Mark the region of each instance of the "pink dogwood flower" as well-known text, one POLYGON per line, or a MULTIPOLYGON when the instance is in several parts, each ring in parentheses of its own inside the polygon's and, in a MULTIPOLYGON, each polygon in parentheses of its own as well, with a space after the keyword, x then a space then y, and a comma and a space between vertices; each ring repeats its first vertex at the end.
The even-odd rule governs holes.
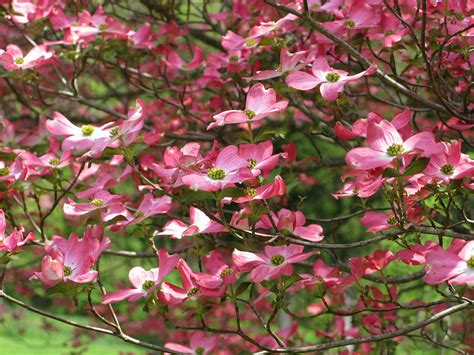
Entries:
POLYGON ((159 235, 169 236, 175 239, 180 239, 186 236, 191 236, 204 233, 211 234, 220 233, 228 230, 222 225, 212 220, 203 212, 195 207, 190 207, 190 226, 180 220, 175 219, 171 220, 163 227, 163 231, 156 234, 159 235))
POLYGON ((70 200, 63 205, 63 210, 66 216, 77 217, 85 215, 97 210, 101 211, 102 216, 104 214, 103 210, 113 205, 120 204, 123 199, 122 196, 117 195, 113 195, 106 191, 102 191, 95 194, 93 198, 88 202, 78 203, 70 200))
POLYGON ((267 177, 272 169, 277 165, 279 160, 280 154, 273 154, 273 145, 271 141, 265 141, 258 144, 241 144, 239 147, 239 151, 238 155, 244 159, 248 162, 248 168, 252 173, 256 177, 260 175, 267 177))
MULTIPOLYGON (((281 209, 276 217, 272 212, 272 218, 276 226, 280 230, 286 230, 294 235, 306 240, 317 242, 324 239, 322 227, 316 224, 312 224, 305 227, 306 219, 303 213, 299 211, 294 212, 287 209, 281 209)), ((273 224, 268 215, 264 215, 256 225, 257 228, 273 229, 273 224)))
POLYGON ((366 75, 371 75, 374 69, 375 68, 371 67, 357 74, 349 76, 348 72, 331 68, 325 58, 318 58, 313 62, 312 69, 312 74, 301 71, 296 71, 289 74, 286 80, 287 85, 298 90, 310 90, 319 85, 322 97, 328 101, 335 101, 338 97, 339 94, 347 83, 357 80, 366 75))
POLYGON ((280 176, 276 176, 274 182, 273 182, 256 187, 249 186, 244 189, 245 196, 235 198, 232 200, 238 203, 242 203, 255 200, 266 200, 276 196, 281 196, 285 195, 286 191, 286 186, 283 180, 280 176))
POLYGON ((384 167, 390 164, 396 159, 410 152, 419 152, 424 156, 431 156, 444 153, 445 148, 442 144, 435 141, 435 136, 430 132, 425 132, 417 133, 404 141, 397 130, 389 121, 385 120, 378 122, 372 120, 368 122, 367 133, 367 139, 368 147, 360 147, 350 150, 346 155, 345 159, 347 164, 357 170, 366 170, 380 167, 384 167))
POLYGON ((300 245, 291 244, 287 246, 265 246, 264 253, 253 253, 234 249, 232 256, 234 262, 241 272, 251 272, 250 277, 252 281, 258 283, 264 280, 272 280, 281 275, 285 275, 288 276, 293 274, 293 265, 291 264, 302 262, 314 254, 312 253, 303 253, 304 247, 300 245))
POLYGON ((79 127, 75 125, 59 112, 54 112, 54 120, 49 120, 46 122, 46 126, 49 132, 54 136, 65 137, 62 143, 62 148, 64 151, 68 151, 72 150, 80 152, 88 151, 86 153, 95 157, 100 155, 110 141, 111 135, 111 126, 114 123, 108 123, 100 127, 96 127, 89 124, 86 124, 79 127))
POLYGON ((245 110, 233 110, 225 111, 213 117, 215 121, 208 126, 208 130, 214 127, 222 126, 226 124, 251 123, 262 119, 268 116, 272 116, 285 110, 288 105, 288 100, 277 101, 276 94, 273 89, 267 89, 260 83, 252 85, 247 94, 245 110))
POLYGON ((158 296, 165 304, 173 304, 180 303, 183 298, 179 295, 182 293, 177 292, 178 288, 171 284, 163 282, 166 276, 174 269, 178 262, 179 258, 177 254, 170 255, 164 250, 159 250, 158 255, 159 267, 147 270, 139 266, 132 268, 129 273, 129 279, 134 288, 119 290, 107 293, 104 297, 103 304, 108 304, 118 302, 126 299, 131 302, 133 302, 141 298, 146 297, 153 293, 158 288, 158 296))
POLYGON ((189 346, 185 346, 180 344, 169 342, 165 344, 165 348, 176 351, 180 354, 193 354, 200 355, 213 354, 214 349, 217 345, 218 337, 216 336, 210 336, 203 332, 194 332, 190 338, 190 342, 189 346))
POLYGON ((41 272, 35 272, 33 278, 37 278, 49 286, 53 286, 60 282, 88 283, 94 281, 97 276, 97 271, 93 270, 93 266, 104 250, 108 248, 111 243, 110 239, 106 236, 102 236, 102 229, 88 226, 81 240, 76 233, 72 233, 67 240, 59 236, 53 236, 52 241, 45 246, 45 250, 48 255, 43 258, 41 272))
POLYGON ((254 177, 253 174, 248 170, 249 162, 238 155, 238 147, 233 145, 224 148, 218 155, 212 168, 208 169, 207 173, 191 173, 182 177, 182 180, 185 185, 195 190, 200 190, 214 192, 233 185, 235 183, 239 183, 254 177))
POLYGON ((427 272, 424 278, 424 281, 429 284, 438 284, 447 281, 453 284, 466 284, 470 286, 474 286, 474 241, 464 242, 466 241, 453 242, 454 246, 452 244, 448 250, 433 250, 425 255, 427 272))
POLYGON ((437 154, 432 156, 428 165, 423 172, 423 173, 431 178, 439 179, 446 183, 453 179, 461 179, 466 176, 471 175, 474 171, 474 161, 467 156, 461 153, 461 142, 459 141, 452 143, 443 143, 446 148, 446 152, 442 154, 437 154))
POLYGON ((0 251, 11 253, 17 252, 23 245, 30 241, 35 240, 35 237, 33 233, 28 233, 26 237, 23 236, 24 232, 23 226, 19 226, 19 228, 14 228, 12 232, 6 237, 6 222, 5 218, 4 211, 0 209, 0 251))
POLYGON ((282 48, 280 52, 280 65, 278 69, 274 70, 267 70, 257 71, 256 75, 251 78, 254 80, 264 80, 281 76, 286 75, 295 70, 299 70, 305 64, 298 64, 305 56, 307 52, 305 51, 301 51, 291 54, 286 48, 282 48))
POLYGON ((12 44, 7 46, 6 51, 0 50, 0 62, 6 70, 11 71, 29 69, 40 66, 46 63, 52 57, 54 53, 48 51, 46 46, 42 45, 37 46, 32 49, 24 57, 22 50, 17 46, 12 44))

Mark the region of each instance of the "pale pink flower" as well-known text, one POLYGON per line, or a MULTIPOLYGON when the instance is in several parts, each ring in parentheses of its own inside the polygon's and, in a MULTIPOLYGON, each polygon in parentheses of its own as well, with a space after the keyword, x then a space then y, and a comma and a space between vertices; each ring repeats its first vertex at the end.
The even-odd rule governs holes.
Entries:
POLYGON ((291 244, 287 246, 265 246, 264 253, 253 253, 234 249, 232 256, 235 264, 241 272, 251 272, 250 277, 252 281, 258 283, 264 280, 272 280, 281 275, 289 276, 293 274, 293 265, 291 264, 302 262, 314 254, 312 253, 303 253, 304 247, 300 245, 291 244))
POLYGON ((285 195, 286 191, 286 186, 283 180, 280 176, 276 176, 274 182, 273 182, 256 187, 249 186, 244 189, 245 196, 241 197, 234 198, 233 201, 238 203, 242 203, 255 200, 266 200, 276 196, 281 196, 285 195))
POLYGON ((189 346, 185 346, 180 344, 169 342, 165 344, 165 348, 176 351, 181 354, 193 354, 200 355, 213 354, 214 349, 217 345, 218 337, 216 336, 209 336, 203 332, 194 332, 191 336, 189 346))
POLYGON ((289 52, 286 48, 282 48, 280 52, 280 65, 278 69, 274 70, 265 70, 259 71, 251 78, 254 80, 262 80, 279 77, 285 75, 286 75, 295 70, 298 70, 304 66, 304 64, 299 62, 304 58, 307 52, 305 51, 300 51, 293 54, 289 52))
POLYGON ((48 51, 46 46, 42 45, 37 46, 32 49, 24 57, 22 50, 17 46, 12 44, 7 46, 6 51, 0 50, 0 64, 2 64, 5 70, 12 71, 28 69, 41 66, 47 62, 52 57, 54 53, 48 51))
POLYGON ((474 161, 467 156, 461 153, 461 142, 457 141, 453 143, 442 143, 446 146, 445 153, 433 155, 430 159, 430 162, 423 172, 423 174, 431 178, 439 179, 446 183, 453 179, 461 179, 466 176, 472 176, 474 172, 474 161))
POLYGON ((268 116, 272 116, 285 110, 288 104, 288 100, 278 101, 277 103, 276 92, 272 89, 265 89, 263 85, 259 83, 252 86, 247 93, 245 110, 231 110, 223 112, 213 117, 215 121, 208 126, 208 129, 219 126, 222 126, 226 124, 251 123, 262 119, 268 116))
POLYGON ((312 69, 312 74, 301 71, 296 71, 289 74, 286 80, 287 85, 298 90, 310 90, 321 84, 320 91, 324 100, 331 101, 335 101, 338 97, 339 93, 343 90, 344 86, 349 82, 355 81, 366 75, 371 75, 374 69, 375 68, 371 67, 357 74, 349 76, 347 72, 331 68, 325 58, 318 58, 313 62, 312 69))
POLYGON ((119 290, 107 293, 104 297, 103 302, 105 304, 115 303, 126 299, 131 302, 133 302, 141 298, 148 296, 158 289, 157 293, 160 300, 166 304, 173 304, 180 303, 185 297, 178 287, 168 283, 163 282, 166 276, 174 269, 178 262, 179 258, 177 254, 170 255, 164 250, 159 250, 158 255, 159 267, 147 270, 139 266, 132 268, 129 273, 129 279, 134 288, 119 290))
POLYGON ((269 174, 278 163, 280 154, 273 154, 273 145, 271 141, 265 141, 258 144, 241 144, 239 147, 239 151, 238 155, 244 159, 248 162, 248 167, 254 176, 264 175, 262 176, 267 177, 269 174))
POLYGON ((177 219, 170 220, 163 228, 162 232, 156 233, 159 235, 169 236, 175 239, 180 239, 187 236, 191 236, 204 233, 213 234, 224 232, 228 230, 224 226, 212 220, 203 212, 195 207, 191 207, 189 212, 190 214, 190 223, 189 225, 177 219))

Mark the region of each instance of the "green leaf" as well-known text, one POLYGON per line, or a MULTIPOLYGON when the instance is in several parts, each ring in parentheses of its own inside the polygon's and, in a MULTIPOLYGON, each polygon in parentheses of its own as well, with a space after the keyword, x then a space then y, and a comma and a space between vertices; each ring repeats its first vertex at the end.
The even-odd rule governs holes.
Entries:
POLYGON ((389 178, 392 177, 397 177, 401 176, 400 174, 396 169, 392 168, 386 168, 383 172, 382 176, 385 177, 389 178))
POLYGON ((217 196, 217 199, 220 200, 225 197, 230 197, 234 198, 241 197, 245 196, 245 191, 244 193, 243 189, 235 187, 230 187, 232 188, 227 188, 219 192, 217 196))
POLYGON ((246 289, 253 283, 249 282, 242 282, 238 287, 235 292, 235 297, 237 297, 242 294, 242 293, 246 291, 246 289))
POLYGON ((426 167, 431 159, 425 157, 414 160, 409 166, 408 166, 402 176, 412 176, 422 172, 426 167))
POLYGON ((50 288, 46 291, 46 295, 49 296, 56 294, 65 294, 74 296, 76 292, 72 285, 65 283, 60 283, 50 288))
POLYGON ((214 194, 210 192, 204 191, 196 191, 190 190, 183 193, 181 200, 181 202, 188 205, 193 203, 202 201, 207 200, 215 200, 216 198, 214 194))

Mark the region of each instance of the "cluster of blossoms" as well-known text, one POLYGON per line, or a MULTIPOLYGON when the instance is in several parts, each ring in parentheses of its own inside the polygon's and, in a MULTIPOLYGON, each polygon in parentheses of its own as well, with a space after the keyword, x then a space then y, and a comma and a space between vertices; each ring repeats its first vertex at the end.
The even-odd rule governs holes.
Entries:
POLYGON ((392 353, 406 350, 412 338, 433 346, 471 352, 474 272, 473 192, 474 188, 472 74, 473 3, 467 0, 427 1, 298 0, 294 1, 166 2, 74 2, 58 0, 0 0, 0 278, 2 282, 0 297, 44 316, 50 315, 15 298, 52 298, 57 304, 90 316, 79 325, 84 329, 115 336, 130 343, 163 353, 228 354, 244 352, 317 352, 339 347, 342 354, 392 353), (454 315, 462 310, 468 317, 454 315))

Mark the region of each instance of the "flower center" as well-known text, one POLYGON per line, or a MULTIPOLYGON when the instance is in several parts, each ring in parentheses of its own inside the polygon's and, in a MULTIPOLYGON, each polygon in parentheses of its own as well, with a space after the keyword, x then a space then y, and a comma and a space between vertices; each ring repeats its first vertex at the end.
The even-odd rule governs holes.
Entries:
POLYGON ((189 296, 195 295, 198 291, 198 288, 196 287, 194 287, 190 289, 187 293, 188 297, 189 296))
POLYGON ((195 354, 198 355, 203 355, 205 351, 206 350, 202 347, 199 347, 195 349, 195 354))
POLYGON ((330 82, 338 82, 341 76, 337 73, 335 72, 331 72, 326 75, 326 80, 330 82))
POLYGON ((449 175, 447 176, 453 175, 455 171, 455 167, 453 165, 449 164, 444 164, 440 169, 440 171, 445 175, 449 175))
POLYGON ((385 33, 386 36, 392 35, 394 32, 393 30, 387 30, 385 33))
POLYGON ((247 159, 248 163, 249 161, 248 169, 251 170, 257 165, 257 161, 254 159, 247 159))
POLYGON ((3 167, 5 168, 0 168, 0 176, 6 176, 10 173, 10 169, 7 167, 3 167))
POLYGON ((255 197, 257 193, 257 192, 256 188, 248 187, 247 186, 244 190, 244 192, 247 196, 251 197, 255 197))
POLYGON ((208 177, 214 180, 220 180, 224 179, 225 175, 225 173, 222 169, 218 168, 210 168, 208 172, 208 177))
POLYGON ((247 109, 245 109, 244 112, 248 117, 250 120, 254 118, 256 114, 255 113, 254 111, 247 109))
POLYGON ((102 31, 107 29, 108 27, 109 26, 105 23, 103 23, 99 25, 99 29, 102 31))
POLYGON ((220 277, 223 278, 226 276, 232 275, 233 271, 231 268, 226 268, 221 272, 220 277))
POLYGON ((52 158, 49 162, 50 165, 55 166, 59 165, 60 164, 60 160, 57 158, 52 158))
POLYGON ((467 259, 467 266, 470 268, 474 269, 474 255, 473 256, 472 255, 468 261, 467 259))
POLYGON ((18 57, 14 59, 15 64, 20 65, 24 64, 24 58, 22 57, 18 57))
POLYGON ((144 212, 140 211, 136 211, 133 216, 135 219, 139 218, 144 216, 144 212))
POLYGON ((229 58, 230 63, 231 62, 236 62, 238 61, 238 57, 235 55, 231 56, 229 58))
POLYGON ((118 136, 119 132, 119 131, 118 127, 113 127, 115 128, 112 128, 109 132, 110 137, 113 137, 118 136))
POLYGON ((351 19, 349 19, 345 22, 347 26, 351 28, 355 27, 355 22, 351 19))
POLYGON ((399 144, 392 144, 392 145, 388 147, 386 152, 388 156, 394 157, 398 156, 404 152, 404 148, 403 145, 399 144))
POLYGON ((98 198, 93 198, 95 199, 92 199, 90 203, 96 206, 100 206, 104 205, 104 201, 103 200, 98 198))
POLYGON ((87 137, 92 135, 94 131, 94 127, 90 125, 83 125, 81 129, 83 135, 87 137))
POLYGON ((250 47, 255 45, 257 43, 255 39, 250 39, 246 41, 246 46, 250 47))
POLYGON ((281 265, 285 260, 285 258, 281 255, 274 255, 276 256, 272 256, 271 261, 272 264, 276 266, 281 265))
POLYGON ((387 219, 387 223, 391 225, 393 225, 397 224, 397 220, 395 216, 391 215, 393 216, 391 216, 387 219))
POLYGON ((150 280, 145 280, 142 285, 142 289, 145 291, 147 291, 153 287, 154 285, 154 281, 150 280))
POLYGON ((63 270, 64 277, 65 276, 69 276, 71 275, 73 270, 70 266, 64 265, 63 270))

